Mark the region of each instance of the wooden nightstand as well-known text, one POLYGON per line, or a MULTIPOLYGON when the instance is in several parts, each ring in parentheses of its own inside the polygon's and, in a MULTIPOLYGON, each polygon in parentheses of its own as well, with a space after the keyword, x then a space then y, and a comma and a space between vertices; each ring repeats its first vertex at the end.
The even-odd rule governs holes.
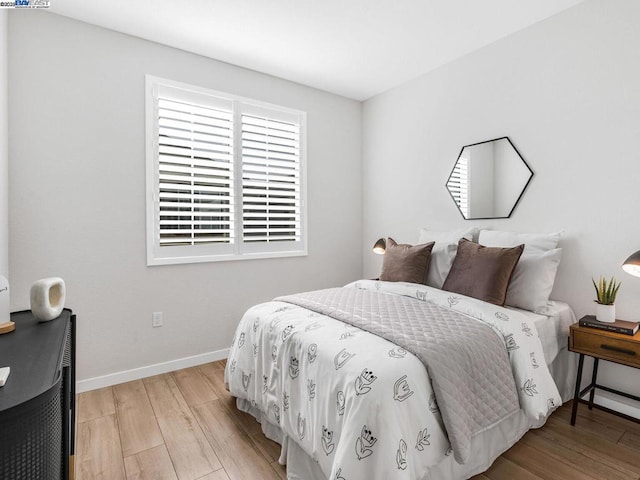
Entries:
POLYGON ((633 336, 587 327, 581 327, 577 323, 570 326, 569 350, 580 354, 571 419, 571 425, 575 425, 578 403, 586 403, 590 409, 595 407, 640 423, 639 420, 598 405, 593 402, 596 388, 629 398, 640 402, 640 397, 597 384, 598 363, 600 359, 640 369, 640 332, 633 336), (580 387, 585 355, 592 357, 594 361, 592 379, 590 384, 581 391, 580 387), (581 398, 589 392, 588 402, 581 398))

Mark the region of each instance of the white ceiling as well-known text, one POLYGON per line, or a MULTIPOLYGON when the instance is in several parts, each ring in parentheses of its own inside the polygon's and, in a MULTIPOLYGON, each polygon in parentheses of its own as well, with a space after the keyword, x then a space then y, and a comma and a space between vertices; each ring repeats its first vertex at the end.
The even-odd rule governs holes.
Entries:
POLYGON ((579 3, 584 0, 130 0, 56 0, 51 2, 52 12, 261 72, 355 99, 364 100, 398 85, 579 3))

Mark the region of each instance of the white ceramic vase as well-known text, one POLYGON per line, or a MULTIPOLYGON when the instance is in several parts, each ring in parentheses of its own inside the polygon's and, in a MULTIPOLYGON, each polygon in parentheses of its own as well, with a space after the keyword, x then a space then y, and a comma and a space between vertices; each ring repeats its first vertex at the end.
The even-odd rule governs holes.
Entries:
POLYGON ((615 320, 615 305, 610 305, 596 304, 596 320, 607 323, 613 323, 615 320))
POLYGON ((30 291, 30 297, 31 309, 34 317, 41 321, 48 321, 57 318, 63 310, 66 296, 66 290, 64 281, 58 277, 52 277, 50 278, 40 279, 33 284, 30 291))

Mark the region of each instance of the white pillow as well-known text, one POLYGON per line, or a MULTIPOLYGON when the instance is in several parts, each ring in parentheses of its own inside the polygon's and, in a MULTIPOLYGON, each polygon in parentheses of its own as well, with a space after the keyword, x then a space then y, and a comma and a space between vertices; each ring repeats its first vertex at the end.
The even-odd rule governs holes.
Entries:
POLYGON ((540 251, 529 251, 525 249, 513 272, 506 295, 505 305, 511 306, 537 313, 544 313, 548 305, 549 297, 553 287, 562 252, 561 247, 544 252, 540 251))
POLYGON ((434 231, 421 229, 419 233, 419 244, 432 242, 436 242, 431 252, 427 275, 426 284, 429 286, 441 289, 444 282, 448 274, 457 251, 458 241, 462 238, 472 241, 474 236, 478 231, 478 227, 466 229, 449 231, 434 231))
POLYGON ((547 251, 557 248, 558 243, 563 233, 562 231, 547 234, 541 233, 522 233, 494 230, 481 230, 479 236, 478 242, 484 246, 499 247, 513 247, 521 244, 525 244, 525 253, 528 251, 547 251))

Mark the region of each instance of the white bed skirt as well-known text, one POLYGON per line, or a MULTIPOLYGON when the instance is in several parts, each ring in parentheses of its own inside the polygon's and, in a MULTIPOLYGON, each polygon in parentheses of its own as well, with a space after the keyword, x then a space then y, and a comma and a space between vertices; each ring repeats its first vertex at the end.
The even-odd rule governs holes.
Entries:
MULTIPOLYGON (((472 454, 468 462, 463 465, 458 464, 452 456, 444 457, 442 461, 431 468, 423 480, 463 480, 487 470, 495 459, 511 447, 530 429, 542 426, 544 422, 532 425, 521 409, 516 415, 509 416, 490 429, 472 438, 471 445, 472 454)), ((279 462, 287 467, 287 480, 328 480, 319 467, 306 453, 277 426, 269 422, 268 418, 259 410, 253 407, 249 401, 237 398, 237 408, 254 416, 261 424, 262 430, 266 437, 282 445, 279 462)), ((573 398, 577 365, 577 356, 567 350, 565 346, 549 366, 550 372, 565 403, 573 398)))

